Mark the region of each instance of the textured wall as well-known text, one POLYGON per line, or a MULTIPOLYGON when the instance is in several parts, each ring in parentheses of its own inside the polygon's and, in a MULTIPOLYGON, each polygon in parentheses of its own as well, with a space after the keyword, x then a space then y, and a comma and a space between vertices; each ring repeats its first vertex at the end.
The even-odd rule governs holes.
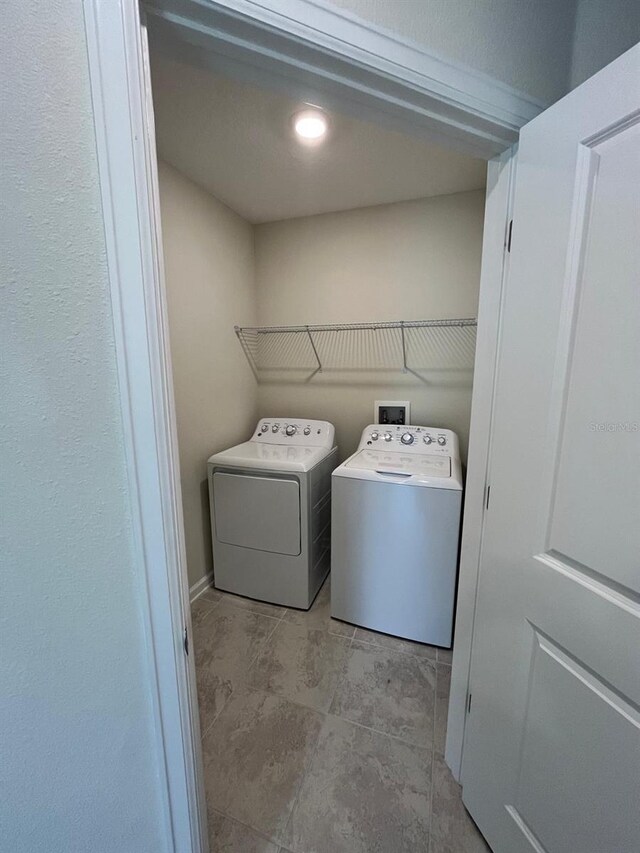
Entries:
POLYGON ((567 92, 569 83, 576 0, 332 0, 333 4, 418 43, 448 59, 462 63, 542 100, 551 103, 567 92))
POLYGON ((159 173, 167 293, 178 432, 189 582, 193 585, 212 569, 212 563, 206 462, 210 454, 246 440, 257 418, 257 385, 233 330, 234 325, 255 325, 256 318, 255 280, 252 227, 228 208, 162 161, 159 173))
POLYGON ((575 87, 640 41, 640 0, 579 0, 576 20, 571 77, 571 88, 575 87))
POLYGON ((80 0, 13 0, 4 4, 0 44, 3 70, 0 80, 0 229, 0 288, 2 496, 0 510, 0 849, 9 853, 56 853, 132 851, 154 853, 165 850, 149 690, 140 605, 142 578, 134 576, 131 530, 107 280, 82 8, 80 0))
MULTIPOLYGON (((332 323, 477 316, 484 203, 483 190, 255 226, 259 321, 263 325, 332 323)), ((260 416, 292 416, 328 419, 335 424, 342 457, 354 451, 363 427, 371 421, 375 399, 411 399, 413 423, 449 427, 459 433, 463 456, 467 448, 472 376, 470 370, 462 373, 425 372, 423 381, 402 372, 319 373, 309 382, 293 382, 284 374, 278 382, 259 385, 260 416)))

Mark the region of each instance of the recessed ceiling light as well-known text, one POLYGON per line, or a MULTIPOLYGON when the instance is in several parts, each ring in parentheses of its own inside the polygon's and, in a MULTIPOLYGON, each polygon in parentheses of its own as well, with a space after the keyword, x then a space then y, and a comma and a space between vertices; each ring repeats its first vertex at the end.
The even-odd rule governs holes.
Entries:
POLYGON ((328 128, 328 123, 326 115, 321 111, 317 109, 308 109, 297 113, 294 117, 294 129, 297 135, 302 141, 309 142, 315 142, 319 141, 326 135, 328 128))

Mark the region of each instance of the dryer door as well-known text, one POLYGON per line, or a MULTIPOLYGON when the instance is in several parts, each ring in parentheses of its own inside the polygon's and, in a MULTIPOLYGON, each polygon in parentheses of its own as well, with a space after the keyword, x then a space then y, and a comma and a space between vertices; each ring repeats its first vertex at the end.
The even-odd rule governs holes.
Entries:
POLYGON ((214 519, 217 539, 226 544, 288 555, 299 555, 301 550, 300 505, 299 484, 297 480, 217 472, 213 476, 214 519))

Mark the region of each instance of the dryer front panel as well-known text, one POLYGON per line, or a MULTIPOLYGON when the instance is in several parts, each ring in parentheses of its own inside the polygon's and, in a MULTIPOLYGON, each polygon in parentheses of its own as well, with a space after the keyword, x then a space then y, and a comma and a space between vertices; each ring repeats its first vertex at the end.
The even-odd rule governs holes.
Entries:
POLYGON ((213 477, 213 490, 215 529, 218 540, 223 543, 240 547, 294 556, 301 553, 300 498, 300 490, 298 480, 219 472, 214 472, 213 477))

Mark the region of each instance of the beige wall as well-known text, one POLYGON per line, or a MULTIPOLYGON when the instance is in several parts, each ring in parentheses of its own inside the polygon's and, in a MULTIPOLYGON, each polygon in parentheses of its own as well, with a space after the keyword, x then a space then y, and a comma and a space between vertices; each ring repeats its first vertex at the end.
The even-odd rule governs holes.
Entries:
MULTIPOLYGON (((477 316, 484 203, 483 190, 260 225, 255 228, 256 274, 260 325, 355 322, 477 316)), ((472 371, 450 376, 425 374, 426 382, 401 372, 344 374, 328 371, 305 383, 286 380, 259 385, 259 415, 325 418, 335 423, 342 457, 353 451, 363 427, 372 420, 374 399, 411 399, 413 422, 452 428, 460 435, 463 454, 466 458, 471 395, 472 371)))
POLYGON ((232 211, 164 162, 159 163, 160 193, 170 332, 179 444, 189 583, 193 585, 212 569, 206 463, 211 454, 247 439, 257 418, 257 393, 255 380, 234 332, 234 324, 254 325, 256 318, 253 237, 252 227, 232 211))

